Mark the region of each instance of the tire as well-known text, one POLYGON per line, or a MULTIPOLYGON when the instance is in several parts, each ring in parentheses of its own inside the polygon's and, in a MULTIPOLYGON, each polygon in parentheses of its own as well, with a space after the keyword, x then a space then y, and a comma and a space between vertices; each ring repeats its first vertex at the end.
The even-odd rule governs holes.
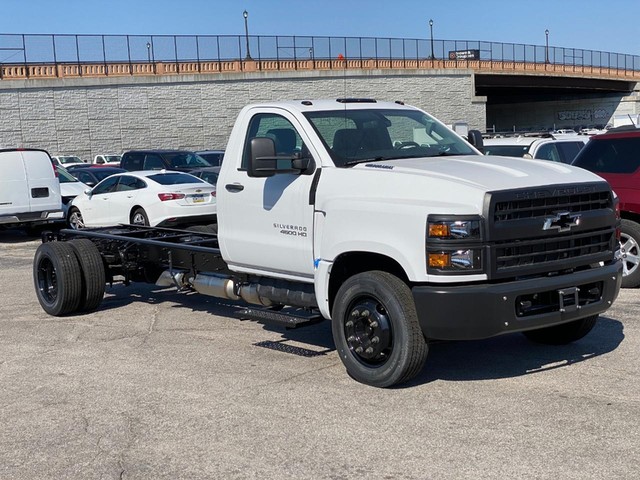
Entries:
POLYGON ((91 240, 85 239, 75 239, 68 242, 74 251, 80 266, 82 282, 82 293, 78 311, 90 312, 96 310, 99 306, 104 296, 106 283, 103 259, 96 246, 91 240))
POLYGON ((414 302, 409 287, 398 278, 386 272, 378 271, 370 271, 351 276, 339 289, 334 302, 332 316, 332 332, 337 351, 350 376, 361 383, 377 387, 388 387, 409 380, 421 371, 425 363, 428 352, 428 347, 419 325, 414 302))
POLYGON ((81 269, 73 247, 64 242, 50 242, 39 245, 35 255, 33 266, 33 277, 37 298, 43 309, 49 314, 55 316, 61 316, 75 312, 79 307, 82 297, 82 288, 81 269))
POLYGON ((623 269, 622 288, 634 288, 640 285, 640 224, 627 219, 622 219, 621 226, 621 256, 623 264, 623 269))
POLYGON ((136 208, 131 215, 131 224, 135 225, 139 225, 148 226, 150 225, 147 214, 143 208, 136 208))
POLYGON ((72 207, 69 211, 67 219, 67 222, 70 228, 76 230, 84 229, 85 227, 84 221, 82 215, 80 211, 77 207, 72 207))
POLYGON ((598 315, 594 315, 586 318, 555 326, 523 332, 524 335, 532 342, 551 345, 564 345, 579 340, 588 334, 594 327, 598 319, 598 315))

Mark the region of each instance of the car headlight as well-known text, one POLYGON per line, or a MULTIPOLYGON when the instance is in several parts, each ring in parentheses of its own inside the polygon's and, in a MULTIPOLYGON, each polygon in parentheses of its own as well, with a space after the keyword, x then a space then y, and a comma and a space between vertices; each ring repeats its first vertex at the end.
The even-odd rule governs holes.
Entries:
POLYGON ((426 242, 427 270, 430 274, 473 274, 484 273, 484 250, 482 244, 482 219, 478 216, 470 216, 458 217, 452 216, 430 215, 427 220, 426 242))

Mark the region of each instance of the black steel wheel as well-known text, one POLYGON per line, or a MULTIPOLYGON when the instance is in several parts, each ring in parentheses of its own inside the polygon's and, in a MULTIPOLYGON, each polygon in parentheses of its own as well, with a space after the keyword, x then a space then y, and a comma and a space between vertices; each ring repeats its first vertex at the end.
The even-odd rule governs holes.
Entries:
POLYGON ((640 224, 624 218, 621 223, 621 235, 620 244, 621 248, 620 253, 623 265, 623 269, 622 288, 634 288, 640 285, 640 224))
POLYGON ((578 340, 584 337, 593 329, 597 322, 598 314, 588 317, 563 324, 551 327, 522 332, 532 342, 551 345, 564 345, 578 340))
POLYGON ((337 350, 350 376, 362 383, 378 387, 387 387, 404 382, 418 374, 423 368, 428 352, 428 347, 419 325, 412 295, 408 286, 398 278, 386 272, 372 271, 351 276, 340 288, 334 302, 332 316, 332 331, 337 350))
POLYGON ((39 302, 44 310, 51 315, 60 316, 75 312, 79 307, 82 296, 82 283, 80 266, 73 248, 68 244, 61 242, 48 242, 39 246, 34 257, 33 274, 36 293, 39 302))
POLYGON ((75 239, 67 242, 73 249, 79 263, 82 276, 82 292, 80 304, 78 308, 81 311, 89 312, 98 308, 104 296, 106 281, 104 263, 101 255, 97 247, 91 240, 85 239, 75 239))

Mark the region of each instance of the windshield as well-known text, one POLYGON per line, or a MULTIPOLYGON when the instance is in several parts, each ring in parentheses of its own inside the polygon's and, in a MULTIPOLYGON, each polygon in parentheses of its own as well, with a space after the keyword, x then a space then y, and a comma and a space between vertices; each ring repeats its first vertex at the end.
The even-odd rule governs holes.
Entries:
POLYGON ((117 155, 105 155, 104 158, 106 162, 113 163, 119 163, 121 160, 121 156, 117 155))
POLYGON ((432 157, 447 155, 478 155, 471 146, 438 121, 421 111, 404 109, 361 109, 312 112, 304 113, 322 140, 329 152, 336 166, 343 167, 367 161, 409 158, 432 157))
POLYGON ((197 167, 208 167, 212 166, 208 161, 196 154, 190 153, 179 153, 173 154, 169 153, 164 155, 170 164, 171 168, 188 167, 194 168, 197 167))
POLYGON ((59 156, 58 159, 61 164, 78 163, 82 163, 82 161, 79 157, 75 156, 59 156))
POLYGON ((206 182, 194 176, 187 174, 175 172, 169 172, 167 173, 161 173, 148 176, 149 179, 154 181, 162 185, 166 185, 189 184, 191 183, 196 184, 202 184, 206 182))
POLYGON ((60 167, 56 167, 56 169, 58 173, 58 178, 60 183, 67 183, 78 182, 78 180, 66 171, 64 168, 60 167))
POLYGON ((488 145, 484 144, 484 151, 485 155, 507 156, 510 157, 523 157, 527 153, 529 149, 529 145, 488 145))

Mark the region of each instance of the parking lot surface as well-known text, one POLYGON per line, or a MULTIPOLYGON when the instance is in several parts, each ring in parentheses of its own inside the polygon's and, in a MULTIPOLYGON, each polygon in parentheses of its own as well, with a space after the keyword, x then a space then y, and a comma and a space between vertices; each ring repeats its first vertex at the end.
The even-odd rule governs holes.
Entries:
POLYGON ((108 286, 106 298, 96 313, 58 318, 48 316, 37 303, 31 273, 33 255, 40 241, 15 230, 0 233, 0 479, 196 479, 209 478, 242 479, 290 478, 305 479, 458 479, 462 478, 635 479, 640 461, 640 290, 625 290, 588 336, 572 345, 555 347, 531 344, 521 335, 510 335, 482 341, 432 344, 424 371, 408 385, 386 390, 365 386, 349 379, 334 349, 328 322, 290 331, 236 318, 238 305, 150 285, 108 286))

